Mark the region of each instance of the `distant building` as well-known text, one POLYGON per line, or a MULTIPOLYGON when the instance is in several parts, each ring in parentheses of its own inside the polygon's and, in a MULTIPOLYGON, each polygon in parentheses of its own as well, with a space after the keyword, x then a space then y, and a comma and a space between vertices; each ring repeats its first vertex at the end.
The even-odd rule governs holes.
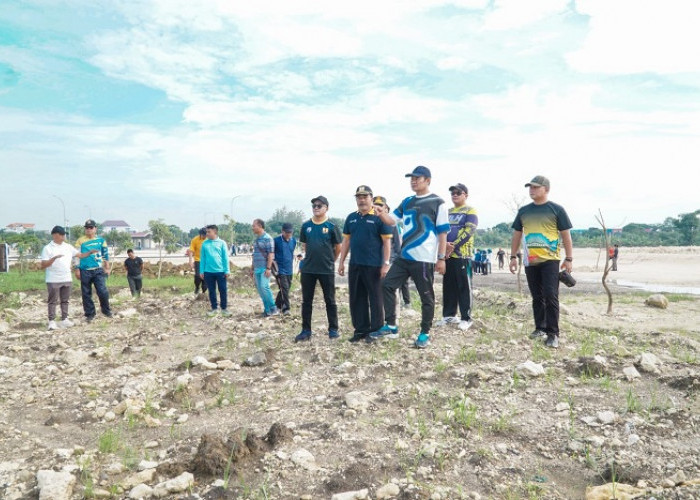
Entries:
POLYGON ((19 223, 11 223, 6 226, 6 231, 9 232, 21 234, 29 230, 34 230, 35 224, 33 223, 19 223))
POLYGON ((122 220, 107 220, 102 223, 103 231, 105 233, 112 231, 119 231, 129 233, 134 233, 134 228, 130 227, 128 223, 122 220))
POLYGON ((150 232, 132 232, 131 236, 133 243, 133 248, 137 250, 150 249, 155 247, 152 240, 152 236, 150 232))

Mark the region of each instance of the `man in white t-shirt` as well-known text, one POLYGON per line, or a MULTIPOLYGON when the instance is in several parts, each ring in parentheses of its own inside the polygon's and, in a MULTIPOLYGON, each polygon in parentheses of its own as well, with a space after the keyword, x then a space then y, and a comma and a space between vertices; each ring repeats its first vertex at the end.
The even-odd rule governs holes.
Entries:
POLYGON ((65 228, 56 225, 51 231, 52 241, 44 247, 41 253, 41 268, 46 270, 46 281, 48 292, 48 330, 71 327, 75 324, 68 319, 68 310, 70 294, 72 284, 71 267, 73 257, 83 258, 98 251, 94 250, 84 253, 79 253, 75 247, 65 242, 65 228), (55 320, 56 308, 60 299, 61 320, 58 324, 55 320))

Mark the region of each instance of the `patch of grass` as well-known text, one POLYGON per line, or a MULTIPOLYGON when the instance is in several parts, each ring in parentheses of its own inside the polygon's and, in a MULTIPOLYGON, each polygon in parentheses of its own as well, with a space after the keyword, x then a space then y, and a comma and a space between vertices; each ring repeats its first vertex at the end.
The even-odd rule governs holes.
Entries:
POLYGON ((470 401, 468 396, 453 398, 450 403, 450 407, 452 411, 452 424, 456 427, 466 430, 470 430, 480 426, 477 414, 478 408, 476 404, 470 401))
POLYGON ((129 446, 125 446, 122 451, 122 462, 124 466, 128 469, 132 471, 136 469, 140 461, 140 456, 137 451, 129 446))
POLYGON ((113 453, 119 450, 121 446, 121 431, 118 429, 109 428, 104 431, 98 438, 98 448, 99 452, 104 454, 113 453))
POLYGON ((475 363, 478 359, 478 352, 474 347, 462 346, 460 350, 455 359, 455 363, 464 363, 468 364, 475 363))
POLYGON ((632 387, 629 387, 627 391, 625 396, 626 406, 626 411, 630 413, 635 413, 642 409, 642 405, 640 400, 638 396, 634 392, 632 387))
POLYGON ((514 430, 513 420, 516 414, 516 411, 511 409, 507 411, 501 412, 497 418, 491 422, 489 426, 492 432, 499 434, 505 434, 514 430))
POLYGON ((673 303, 686 301, 691 302, 698 300, 697 296, 686 294, 672 293, 664 294, 669 302, 673 303))

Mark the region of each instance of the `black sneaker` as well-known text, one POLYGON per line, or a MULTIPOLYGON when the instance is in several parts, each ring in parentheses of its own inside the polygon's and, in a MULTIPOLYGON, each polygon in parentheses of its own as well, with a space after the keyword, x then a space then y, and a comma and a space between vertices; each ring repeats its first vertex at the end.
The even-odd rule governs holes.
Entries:
POLYGON ((302 330, 295 338, 295 342, 307 341, 311 339, 312 333, 310 330, 302 330))
POLYGON ((550 348, 554 348, 555 349, 559 347, 559 343, 558 336, 556 335, 548 335, 547 338, 545 342, 545 346, 550 348))
POLYGON ((364 333, 355 333, 352 337, 347 340, 352 343, 356 343, 365 340, 368 336, 368 334, 364 333))

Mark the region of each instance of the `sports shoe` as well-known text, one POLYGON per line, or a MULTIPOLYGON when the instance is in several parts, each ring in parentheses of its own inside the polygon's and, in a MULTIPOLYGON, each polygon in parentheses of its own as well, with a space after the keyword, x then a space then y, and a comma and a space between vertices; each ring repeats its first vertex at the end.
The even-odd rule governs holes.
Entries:
POLYGON ((439 327, 445 326, 449 324, 453 324, 458 323, 461 321, 456 317, 443 317, 442 319, 436 322, 436 326, 439 327))
POLYGON ((93 322, 93 321, 95 318, 95 316, 86 316, 86 321, 88 324, 93 322))
POLYGON ((306 341, 310 340, 312 333, 310 330, 302 330, 295 338, 295 342, 306 341))
POLYGON ((218 315, 219 313, 218 309, 213 309, 208 312, 207 311, 207 316, 210 317, 214 317, 218 315))
POLYGON ((461 320, 458 325, 458 328, 463 331, 470 329, 473 324, 474 323, 470 320, 461 320))
POLYGON ((287 309, 287 310, 282 311, 282 315, 289 315, 291 314, 291 310, 287 309))
POLYGON ((226 317, 231 317, 232 315, 232 313, 227 310, 223 309, 222 311, 221 309, 221 316, 226 317))
POLYGON ((62 328, 69 328, 74 326, 74 323, 70 320, 67 318, 65 319, 64 319, 59 323, 59 327, 62 328))
POLYGON ((530 334, 530 338, 533 339, 537 339, 542 338, 547 336, 547 334, 541 330, 537 329, 530 334))
POLYGON ((546 340, 545 342, 545 346, 550 348, 554 348, 555 349, 559 347, 559 343, 558 336, 556 335, 549 335, 546 340))
POLYGON ((356 343, 361 341, 367 339, 368 335, 369 334, 363 333, 355 333, 352 337, 347 340, 352 343, 356 343))
POLYGON ((275 308, 270 311, 269 315, 271 316, 275 316, 280 315, 280 313, 279 309, 275 307, 275 308))
POLYGON ((48 330, 55 330, 59 329, 59 327, 56 322, 57 321, 52 320, 48 322, 48 330))
POLYGON ((328 335, 330 339, 334 339, 339 337, 339 332, 336 330, 329 330, 328 335))
POLYGON ((371 342, 383 338, 399 338, 398 330, 398 326, 391 326, 386 324, 378 330, 370 333, 367 337, 367 342, 371 342))
POLYGON ((414 347, 421 349, 426 348, 429 344, 430 340, 430 336, 427 334, 423 332, 421 332, 416 339, 414 343, 414 347))

